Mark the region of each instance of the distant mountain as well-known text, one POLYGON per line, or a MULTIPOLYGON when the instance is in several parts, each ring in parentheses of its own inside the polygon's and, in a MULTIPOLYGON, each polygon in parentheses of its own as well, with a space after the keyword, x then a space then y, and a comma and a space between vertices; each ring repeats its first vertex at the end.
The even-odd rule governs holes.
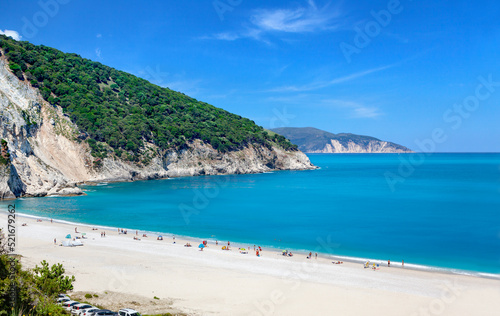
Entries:
POLYGON ((310 127, 301 128, 287 127, 271 129, 271 131, 281 135, 289 139, 292 143, 297 145, 301 151, 308 153, 405 153, 412 152, 409 148, 391 142, 383 141, 373 137, 346 133, 333 134, 322 130, 310 127))

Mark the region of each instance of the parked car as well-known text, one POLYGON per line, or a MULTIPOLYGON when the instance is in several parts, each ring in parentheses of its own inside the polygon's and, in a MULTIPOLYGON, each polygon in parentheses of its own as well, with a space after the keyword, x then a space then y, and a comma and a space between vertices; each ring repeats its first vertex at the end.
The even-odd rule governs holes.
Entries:
POLYGON ((74 315, 79 315, 81 310, 86 308, 90 308, 94 306, 88 304, 82 303, 79 304, 73 305, 71 310, 71 314, 74 315))
POLYGON ((141 314, 135 310, 128 308, 123 308, 125 309, 120 309, 118 313, 119 316, 141 316, 141 314))
POLYGON ((77 314, 76 315, 80 316, 84 316, 84 313, 89 310, 92 310, 96 311, 100 309, 94 306, 90 306, 92 307, 83 308, 79 309, 77 314))
POLYGON ((93 316, 94 313, 100 310, 99 308, 94 307, 92 308, 82 310, 82 313, 81 311, 80 316, 93 316))
POLYGON ((58 298, 70 298, 65 294, 58 294, 58 298))
POLYGON ((93 315, 94 316, 115 316, 118 314, 109 310, 98 310, 100 311, 96 311, 93 315))
POLYGON ((68 297, 64 297, 62 298, 58 298, 57 300, 57 304, 60 305, 61 305, 66 302, 70 301, 72 300, 68 297))
POLYGON ((72 308, 73 305, 80 304, 80 302, 76 301, 68 301, 64 303, 63 302, 62 306, 66 311, 70 312, 72 308))

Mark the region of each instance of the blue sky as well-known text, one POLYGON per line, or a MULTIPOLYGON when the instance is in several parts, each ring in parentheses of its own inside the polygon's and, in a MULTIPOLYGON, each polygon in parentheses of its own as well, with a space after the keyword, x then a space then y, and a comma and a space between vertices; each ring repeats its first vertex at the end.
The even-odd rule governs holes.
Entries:
POLYGON ((36 44, 42 44, 85 57, 142 77, 152 82, 181 92, 248 118, 265 127, 312 126, 332 132, 348 132, 373 136, 405 145, 415 150, 450 151, 500 151, 500 65, 498 61, 500 46, 500 3, 496 1, 432 1, 416 0, 362 1, 323 1, 221 0, 145 1, 43 0, 39 1, 3 0, 0 4, 0 31, 36 44))

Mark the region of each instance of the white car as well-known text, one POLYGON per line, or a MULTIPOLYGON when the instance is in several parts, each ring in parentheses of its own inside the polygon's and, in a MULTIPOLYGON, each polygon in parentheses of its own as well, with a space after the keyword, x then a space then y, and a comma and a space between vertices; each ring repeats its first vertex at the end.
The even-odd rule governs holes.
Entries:
POLYGON ((127 308, 123 308, 125 309, 120 309, 118 313, 118 316, 141 316, 141 314, 135 310, 127 308))
POLYGON ((88 304, 82 303, 74 305, 73 305, 71 310, 71 314, 74 315, 79 315, 81 311, 82 310, 88 308, 92 308, 93 306, 88 304))
POLYGON ((93 307, 91 308, 82 310, 82 313, 81 311, 80 316, 93 316, 94 313, 100 310, 99 308, 93 307))
POLYGON ((80 302, 76 301, 68 301, 64 303, 63 302, 62 306, 66 311, 70 312, 72 308, 72 306, 77 305, 75 304, 80 304, 80 302))

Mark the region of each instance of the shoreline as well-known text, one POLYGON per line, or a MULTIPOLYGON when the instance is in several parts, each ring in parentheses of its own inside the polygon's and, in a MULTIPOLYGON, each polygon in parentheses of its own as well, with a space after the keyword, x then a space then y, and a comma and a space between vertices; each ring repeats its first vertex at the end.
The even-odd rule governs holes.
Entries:
MULTIPOLYGON (((456 269, 454 268, 417 264, 409 262, 405 262, 403 267, 400 261, 391 261, 391 268, 419 271, 430 273, 438 273, 454 275, 461 275, 496 280, 500 280, 500 274, 489 273, 480 271, 456 269)), ((368 261, 372 264, 374 263, 387 268, 387 261, 380 259, 357 257, 347 256, 318 252, 318 257, 328 260, 347 262, 362 265, 368 261)), ((178 239, 193 243, 199 242, 201 240, 206 240, 215 243, 217 239, 210 237, 199 237, 174 234, 169 232, 160 232, 143 230, 139 230, 132 228, 123 228, 132 232, 138 231, 139 237, 143 234, 152 235, 163 235, 165 240, 174 236, 178 239)), ((52 218, 53 222, 68 225, 73 225, 90 228, 96 228, 116 233, 119 227, 96 225, 52 218)), ((16 215, 22 218, 39 219, 50 221, 51 218, 43 216, 38 216, 22 213, 16 213, 16 215)), ((286 248, 298 256, 304 256, 304 258, 308 256, 308 252, 304 249, 292 248, 286 248)), ((267 245, 261 248, 266 251, 280 253, 283 249, 267 245)), ((249 243, 237 241, 235 243, 246 247, 249 243)), ((226 241, 218 240, 220 246, 224 246, 226 241)), ((128 236, 135 236, 131 232, 128 236)), ((4 210, 2 213, 6 213, 4 210)))
MULTIPOLYGON (((92 225, 77 225, 46 220, 37 223, 37 216, 26 217, 16 213, 20 217, 16 222, 16 253, 20 254, 23 267, 32 268, 45 259, 49 264, 62 263, 67 274, 76 276, 73 293, 97 293, 104 299, 110 293, 110 305, 113 309, 129 307, 146 314, 167 311, 179 311, 191 315, 292 315, 331 314, 350 315, 371 314, 398 315, 418 315, 422 309, 432 312, 435 304, 440 303, 440 315, 465 315, 472 314, 495 315, 500 307, 498 287, 500 283, 496 280, 455 274, 382 267, 378 270, 364 269, 357 263, 332 264, 330 259, 322 258, 307 260, 298 253, 292 257, 284 257, 275 250, 263 249, 261 257, 257 257, 252 251, 245 255, 238 252, 239 243, 231 243, 232 251, 223 251, 210 241, 204 251, 198 250, 196 242, 191 249, 183 246, 185 242, 193 242, 176 235, 176 244, 169 237, 160 242, 152 235, 139 241, 132 239, 136 232, 123 235, 107 227, 93 232, 92 225), (66 247, 58 246, 68 232, 73 236, 75 226, 87 235, 82 247, 66 247), (134 301, 150 303, 133 306, 134 301), (100 237, 102 230, 106 230, 106 238, 100 237), (57 246, 52 242, 57 237, 57 246)), ((0 212, 0 228, 7 225, 7 212, 0 212)))

